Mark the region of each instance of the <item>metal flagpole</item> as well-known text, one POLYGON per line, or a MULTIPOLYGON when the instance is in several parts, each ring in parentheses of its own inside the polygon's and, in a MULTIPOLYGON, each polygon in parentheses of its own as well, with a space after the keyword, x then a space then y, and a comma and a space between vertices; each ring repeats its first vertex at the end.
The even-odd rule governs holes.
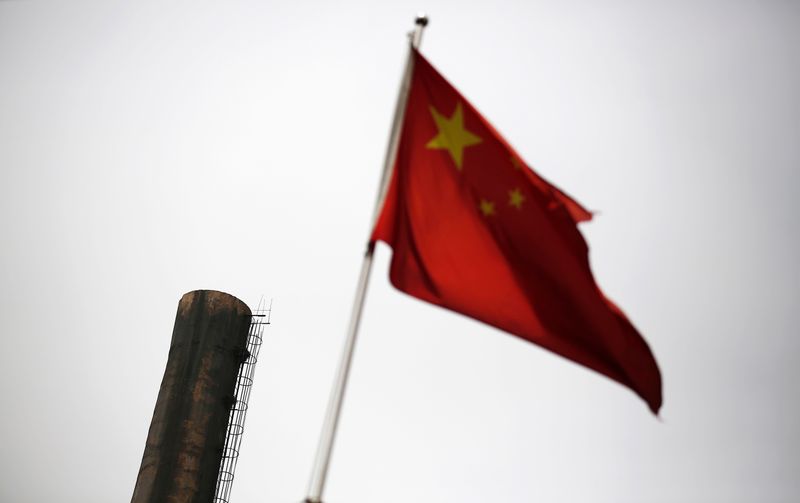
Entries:
MULTIPOLYGON (((368 242, 361 269, 346 338, 339 366, 330 396, 315 458, 308 490, 308 495, 304 503, 320 503, 330 462, 333 445, 349 373, 369 279, 374 251, 374 244, 368 242)), ((427 16, 421 14, 416 17, 414 31, 410 33, 410 45, 396 106, 380 183, 370 230, 374 227, 387 191, 398 147, 400 133, 411 83, 413 68, 413 49, 418 48, 421 42, 423 31, 428 22, 427 16)))

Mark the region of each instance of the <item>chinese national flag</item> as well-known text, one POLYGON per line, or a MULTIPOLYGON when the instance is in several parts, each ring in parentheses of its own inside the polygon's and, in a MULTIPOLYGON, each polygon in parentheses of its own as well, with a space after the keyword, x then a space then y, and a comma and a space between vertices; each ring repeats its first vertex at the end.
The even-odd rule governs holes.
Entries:
POLYGON ((634 390, 656 414, 662 404, 661 379, 657 364, 646 342, 619 308, 603 295, 592 276, 588 259, 588 248, 576 225, 591 218, 591 214, 563 192, 532 171, 497 132, 416 50, 412 80, 393 175, 370 241, 384 241, 393 248, 390 275, 392 285, 407 294, 474 318, 545 348, 603 374, 634 390))

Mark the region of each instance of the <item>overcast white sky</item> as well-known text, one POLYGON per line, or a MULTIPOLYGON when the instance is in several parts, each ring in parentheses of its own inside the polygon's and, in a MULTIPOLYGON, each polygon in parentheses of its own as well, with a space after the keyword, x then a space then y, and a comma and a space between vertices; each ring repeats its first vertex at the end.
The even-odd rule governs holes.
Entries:
POLYGON ((601 214, 584 228, 596 277, 608 295, 622 306, 650 343, 664 374, 665 400, 661 422, 628 389, 520 340, 395 292, 388 283, 388 247, 379 248, 325 500, 330 503, 389 502, 791 502, 800 494, 800 418, 798 357, 800 105, 800 3, 789 1, 598 2, 594 1, 399 2, 46 2, 0 1, 0 428, 0 501, 17 503, 129 501, 166 360, 178 298, 200 287, 230 292, 254 307, 262 294, 275 299, 272 326, 266 331, 232 497, 235 503, 294 503, 304 497, 324 408, 347 322, 404 56, 406 34, 418 9, 432 17, 421 50, 543 175, 601 214))

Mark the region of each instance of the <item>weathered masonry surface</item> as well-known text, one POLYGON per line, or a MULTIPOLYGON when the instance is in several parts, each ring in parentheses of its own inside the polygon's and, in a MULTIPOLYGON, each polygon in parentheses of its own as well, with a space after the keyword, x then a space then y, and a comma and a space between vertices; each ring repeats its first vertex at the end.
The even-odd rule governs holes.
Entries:
POLYGON ((198 290, 184 294, 179 303, 167 363, 155 407, 138 476, 131 503, 212 503, 225 439, 230 409, 234 400, 235 382, 240 363, 247 358, 246 345, 252 312, 243 302, 228 294, 209 290, 198 290))

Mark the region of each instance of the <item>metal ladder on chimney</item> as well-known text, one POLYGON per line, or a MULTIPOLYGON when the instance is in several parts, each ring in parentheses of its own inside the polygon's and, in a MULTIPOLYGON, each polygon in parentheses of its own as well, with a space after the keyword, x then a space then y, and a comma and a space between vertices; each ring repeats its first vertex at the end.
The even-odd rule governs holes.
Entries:
POLYGON ((263 340, 264 327, 270 324, 272 301, 267 306, 263 297, 253 314, 246 343, 246 347, 236 380, 234 398, 230 413, 218 476, 214 501, 216 503, 229 503, 235 470, 237 465, 252 384, 258 356, 263 340))

